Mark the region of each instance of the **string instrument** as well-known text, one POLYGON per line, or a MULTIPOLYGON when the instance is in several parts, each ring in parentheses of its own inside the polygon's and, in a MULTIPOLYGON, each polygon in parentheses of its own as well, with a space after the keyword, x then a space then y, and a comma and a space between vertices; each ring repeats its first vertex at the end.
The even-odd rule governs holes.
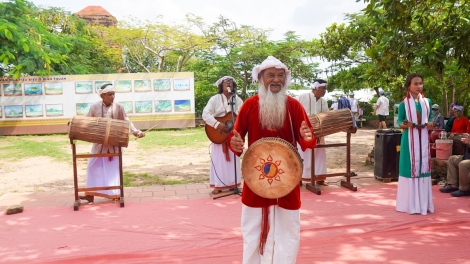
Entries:
POLYGON ((233 128, 234 124, 232 121, 232 115, 234 121, 236 118, 236 114, 232 113, 233 112, 228 112, 225 116, 219 117, 215 117, 216 120, 221 123, 224 123, 228 128, 226 131, 220 132, 215 128, 207 124, 205 126, 205 131, 210 141, 216 144, 221 144, 225 142, 233 128))

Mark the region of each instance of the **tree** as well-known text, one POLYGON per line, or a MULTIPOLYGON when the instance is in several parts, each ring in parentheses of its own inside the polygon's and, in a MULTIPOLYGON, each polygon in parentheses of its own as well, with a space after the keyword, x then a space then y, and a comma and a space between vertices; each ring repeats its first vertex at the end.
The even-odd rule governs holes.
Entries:
POLYGON ((189 25, 167 25, 159 22, 141 21, 134 19, 130 22, 120 22, 117 28, 101 28, 104 37, 109 43, 113 43, 121 48, 124 62, 124 67, 127 72, 180 72, 196 52, 206 49, 211 45, 206 39, 196 34, 192 33, 189 25))
POLYGON ((15 80, 22 75, 50 75, 53 66, 66 62, 69 45, 67 41, 62 37, 51 33, 49 29, 37 19, 39 10, 30 2, 23 0, 11 0, 8 2, 0 2, 0 61, 2 64, 2 75, 12 76, 15 80))

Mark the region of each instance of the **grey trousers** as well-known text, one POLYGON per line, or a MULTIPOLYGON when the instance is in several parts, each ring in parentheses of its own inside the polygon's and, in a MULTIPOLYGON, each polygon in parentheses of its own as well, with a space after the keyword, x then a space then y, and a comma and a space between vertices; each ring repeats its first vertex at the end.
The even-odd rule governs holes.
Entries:
POLYGON ((457 187, 462 191, 470 191, 470 160, 462 160, 463 156, 461 155, 453 155, 448 159, 447 168, 447 183, 452 185, 453 187, 457 187))

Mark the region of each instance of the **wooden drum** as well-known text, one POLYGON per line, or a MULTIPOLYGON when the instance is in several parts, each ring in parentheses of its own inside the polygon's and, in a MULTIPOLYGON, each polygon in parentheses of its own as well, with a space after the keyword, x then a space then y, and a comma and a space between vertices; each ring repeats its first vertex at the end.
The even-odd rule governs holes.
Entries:
POLYGON ((300 182, 303 169, 302 159, 294 146, 285 140, 278 138, 269 137, 257 140, 250 146, 244 155, 242 162, 242 174, 245 182, 251 190, 261 197, 273 199, 282 197, 290 193, 300 182))
POLYGON ((314 129, 314 134, 316 138, 322 137, 339 132, 347 130, 353 126, 353 120, 352 113, 349 108, 345 108, 337 110, 332 110, 327 112, 323 112, 318 114, 309 115, 309 119, 314 129))
POLYGON ((121 120, 98 117, 74 116, 69 123, 69 128, 68 135, 71 140, 79 140, 106 145, 126 147, 128 146, 130 130, 130 122, 125 120, 121 120))

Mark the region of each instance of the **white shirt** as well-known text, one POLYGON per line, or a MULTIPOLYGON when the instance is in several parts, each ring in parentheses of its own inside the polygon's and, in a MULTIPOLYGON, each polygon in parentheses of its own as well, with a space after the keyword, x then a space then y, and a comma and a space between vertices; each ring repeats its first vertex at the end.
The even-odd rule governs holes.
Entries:
POLYGON ((327 103, 327 101, 322 97, 320 97, 317 102, 316 98, 312 92, 308 92, 310 93, 306 93, 299 95, 298 99, 304 108, 307 114, 307 115, 318 114, 316 113, 327 112, 329 109, 327 103))
POLYGON ((384 96, 380 96, 377 101, 376 106, 378 106, 377 111, 376 109, 376 113, 377 115, 381 115, 388 116, 389 114, 389 99, 384 96))
MULTIPOLYGON (((229 112, 231 112, 231 105, 229 105, 227 97, 223 94, 216 94, 210 98, 202 113, 202 117, 206 124, 216 128, 219 123, 214 117, 222 117, 229 112)), ((238 113, 243 103, 241 98, 237 96, 235 102, 234 108, 235 114, 239 114, 238 113)))
POLYGON ((353 98, 349 98, 350 103, 351 107, 351 112, 357 112, 359 108, 358 101, 357 99, 353 98))
POLYGON ((334 104, 333 102, 330 108, 333 110, 338 110, 338 102, 334 102, 334 104))

